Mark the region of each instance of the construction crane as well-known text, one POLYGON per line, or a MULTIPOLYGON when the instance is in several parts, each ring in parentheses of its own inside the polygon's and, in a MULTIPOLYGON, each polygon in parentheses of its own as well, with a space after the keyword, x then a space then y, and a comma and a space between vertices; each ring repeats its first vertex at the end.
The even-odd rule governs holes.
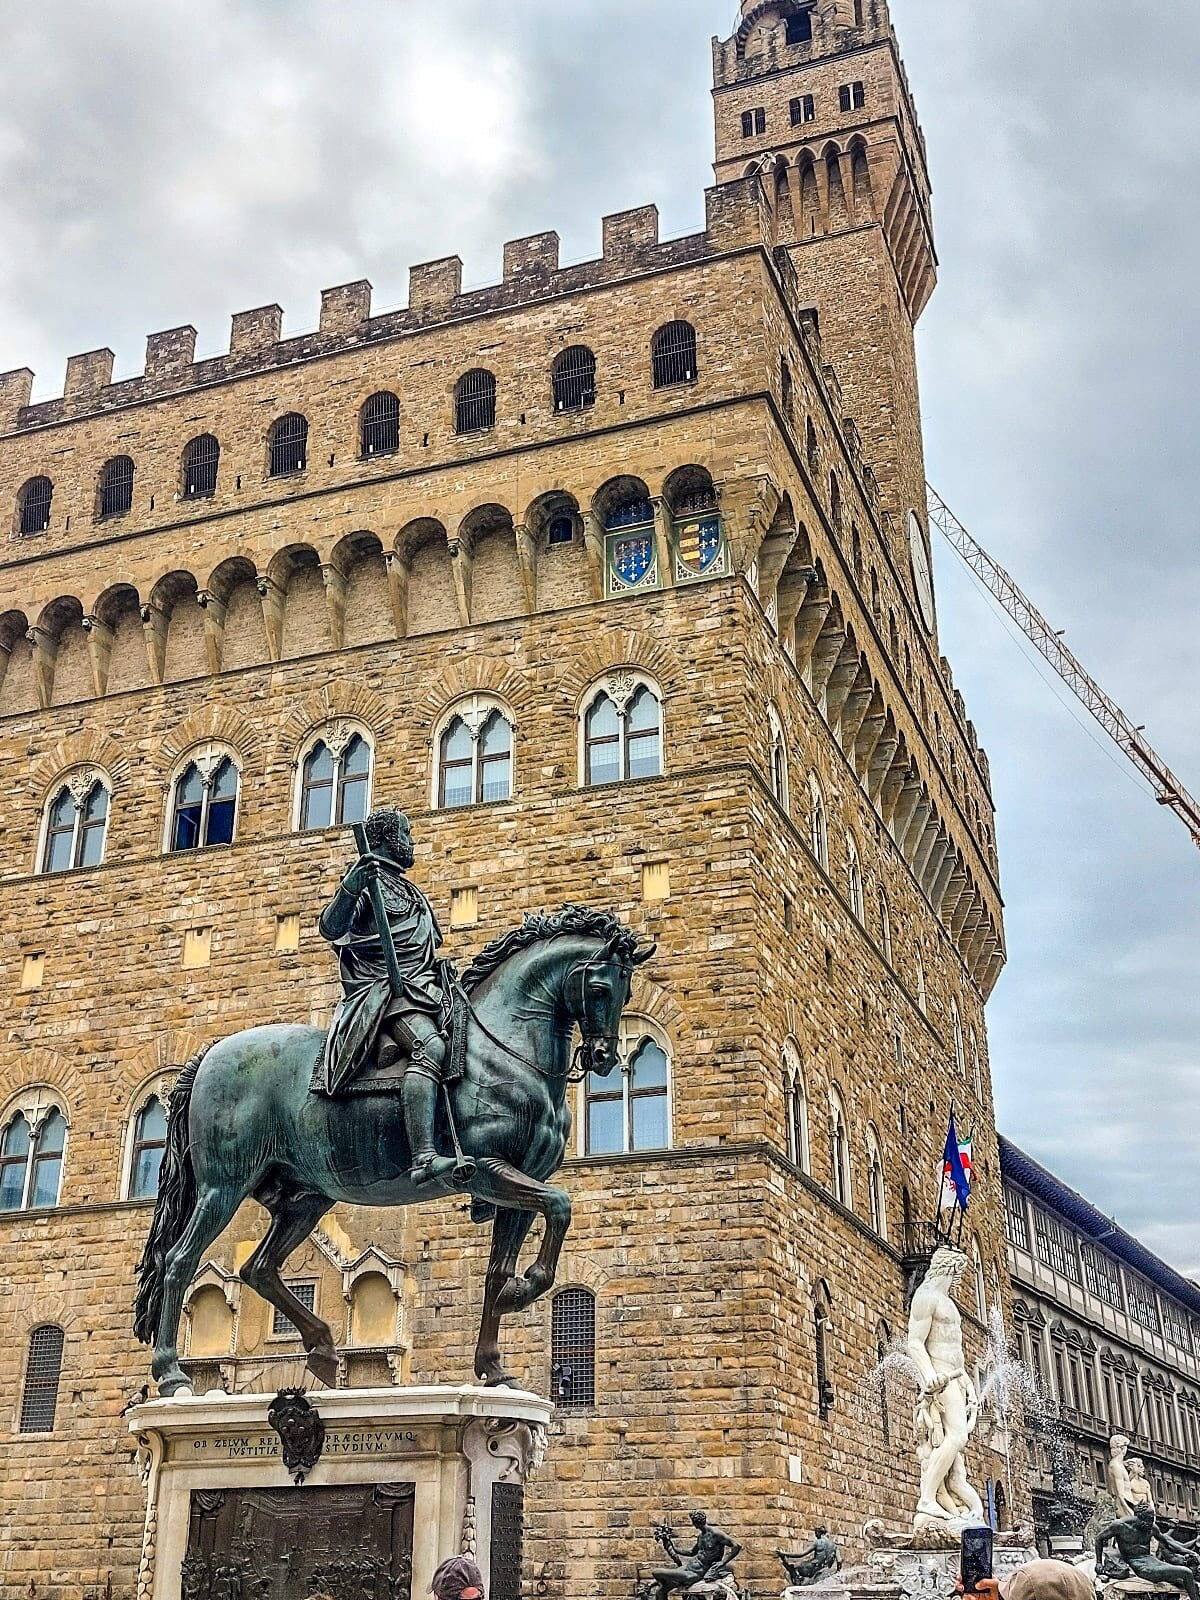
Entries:
POLYGON ((1200 806, 1142 735, 1142 730, 1107 696, 1008 573, 994 561, 961 524, 934 489, 927 485, 928 517, 1107 734, 1153 788, 1159 804, 1172 810, 1187 828, 1195 845, 1200 846, 1200 806))

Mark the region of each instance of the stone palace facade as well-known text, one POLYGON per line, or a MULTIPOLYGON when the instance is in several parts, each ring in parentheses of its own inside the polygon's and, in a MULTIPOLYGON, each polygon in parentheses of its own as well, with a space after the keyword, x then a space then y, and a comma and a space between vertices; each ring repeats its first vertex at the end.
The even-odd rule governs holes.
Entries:
MULTIPOLYGON (((865 1509, 906 1520, 916 1482, 907 1416, 889 1415, 869 1374, 904 1320, 906 1278, 923 1254, 950 1104, 975 1135, 979 1188, 965 1242, 979 1266, 962 1298, 974 1352, 1007 1276, 983 1007, 1005 960, 988 766, 937 642, 913 338, 936 277, 924 143, 884 0, 746 0, 738 33, 714 44, 717 163, 702 232, 661 243, 654 206, 606 217, 600 257, 562 268, 553 232, 507 243, 501 283, 464 293, 457 257, 413 268, 408 309, 375 316, 365 281, 325 291, 316 332, 283 340, 277 305, 236 314, 227 355, 196 361, 191 327, 151 334, 142 375, 114 383, 108 349, 70 358, 62 396, 32 404, 28 370, 0 374, 0 766, 6 774, 0 876, 0 1593, 14 1597, 131 1595, 143 1536, 144 1496, 121 1412, 147 1381, 148 1357, 129 1329, 134 1269, 149 1220, 172 1077, 202 1043, 265 1020, 328 1020, 336 968, 314 925, 353 849, 346 823, 385 800, 413 815, 421 880, 462 960, 529 911, 577 900, 614 909, 659 947, 638 978, 619 1077, 580 1089, 568 1185, 577 1211, 556 1294, 508 1326, 514 1368, 559 1402, 549 1462, 532 1494, 526 1580, 552 1600, 626 1596, 657 1524, 701 1504, 746 1545, 742 1581, 775 1587, 774 1552, 823 1519, 852 1546, 865 1509)), ((337 1212, 291 1262, 289 1279, 339 1331, 346 1385, 468 1378, 486 1244, 457 1202, 409 1212, 337 1212)), ((298 1341, 237 1278, 263 1219, 248 1206, 195 1280, 186 1313, 185 1350, 197 1387, 273 1390, 302 1372, 298 1341)), ((972 1470, 981 1485, 1001 1470, 982 1444, 972 1470)))

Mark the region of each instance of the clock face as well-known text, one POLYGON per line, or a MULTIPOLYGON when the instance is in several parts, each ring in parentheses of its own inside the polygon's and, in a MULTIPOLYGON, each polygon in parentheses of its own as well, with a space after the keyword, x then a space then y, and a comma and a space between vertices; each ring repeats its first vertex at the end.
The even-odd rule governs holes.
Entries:
POLYGON ((922 527, 915 512, 910 511, 908 515, 908 530, 911 562, 916 596, 924 624, 930 633, 934 632, 935 618, 933 587, 929 556, 922 527))

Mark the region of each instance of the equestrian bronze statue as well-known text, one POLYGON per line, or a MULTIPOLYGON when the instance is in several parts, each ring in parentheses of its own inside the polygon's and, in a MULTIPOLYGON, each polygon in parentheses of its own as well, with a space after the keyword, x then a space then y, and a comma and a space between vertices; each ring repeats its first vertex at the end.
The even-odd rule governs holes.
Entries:
POLYGON ((206 1047, 186 1065, 172 1094, 157 1203, 138 1273, 135 1332, 154 1349, 152 1372, 163 1395, 189 1386, 176 1348, 184 1296, 203 1255, 249 1197, 269 1212, 269 1227, 239 1275, 298 1328, 312 1371, 326 1384, 336 1380, 337 1356, 331 1329, 287 1289, 280 1273, 288 1258, 335 1204, 410 1205, 457 1191, 471 1194, 473 1221, 492 1223, 492 1240, 475 1361, 475 1374, 490 1386, 511 1383, 499 1355, 500 1318, 528 1307, 551 1288, 571 1215, 570 1196, 547 1182, 563 1161, 571 1126, 568 1087, 588 1073, 607 1077, 619 1063, 618 1032, 635 970, 655 952, 613 914, 576 906, 525 919, 523 926, 489 943, 460 975, 435 953, 442 937, 427 899, 405 875, 414 858, 408 820, 396 810, 373 812, 359 838, 360 854, 320 919, 321 932, 337 949, 344 996, 329 1030, 285 1023, 253 1028, 206 1047), (520 1252, 536 1214, 546 1219, 539 1254, 525 1272, 518 1272, 520 1252))

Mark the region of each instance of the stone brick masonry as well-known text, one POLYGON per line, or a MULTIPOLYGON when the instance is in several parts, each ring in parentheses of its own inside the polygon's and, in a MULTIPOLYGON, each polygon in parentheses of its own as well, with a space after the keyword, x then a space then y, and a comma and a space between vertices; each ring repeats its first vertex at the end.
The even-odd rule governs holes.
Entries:
MULTIPOLYGON (((917 607, 902 520, 923 486, 909 293, 881 177, 871 209, 799 242, 772 175, 728 169, 740 123, 718 118, 720 161, 703 234, 660 245, 653 207, 607 219, 601 260, 560 270, 553 234, 508 244, 502 285, 464 295, 457 261, 415 269, 409 310, 373 318, 367 284, 326 291, 318 333, 281 342, 278 307, 236 316, 229 355, 194 364, 190 329, 150 336, 145 376, 113 385, 107 352, 72 359, 63 398, 31 405, 28 373, 0 375, 0 507, 13 507, 12 537, 0 547, 0 1128, 20 1104, 59 1105, 69 1125, 59 1205, 0 1215, 0 1592, 6 1600, 133 1594, 145 1502, 120 1413, 149 1370, 129 1328, 133 1278, 150 1207, 126 1198, 131 1118, 201 1043, 269 1019, 327 1020, 337 994, 333 963, 314 926, 351 848, 343 830, 298 831, 297 766, 312 734, 338 718, 371 740, 374 796, 409 809, 420 846, 416 871, 446 923, 455 891, 477 890, 478 922, 449 934, 460 960, 529 911, 574 900, 611 907, 659 944, 634 993, 633 1012, 670 1045, 670 1148, 598 1158, 577 1137, 565 1176, 577 1215, 558 1282, 596 1294, 596 1405, 562 1412, 531 1505, 530 1592, 566 1600, 626 1596, 657 1524, 701 1503, 747 1546, 741 1577, 765 1593, 779 1583, 772 1552, 824 1518, 852 1550, 867 1511, 904 1519, 914 1491, 906 1397, 884 1417, 870 1369, 905 1317, 903 1258, 931 1204, 950 1102, 975 1132, 980 1191, 971 1222, 988 1296, 1003 1282, 998 1165, 982 1009, 1004 959, 987 760, 917 607), (661 696, 665 768, 659 777, 593 788, 582 784, 579 718, 595 685, 624 670, 640 674, 661 696), (480 693, 504 708, 515 730, 512 798, 462 810, 436 809, 435 742, 451 708, 480 693), (235 843, 164 854, 173 781, 199 747, 230 750, 241 771, 235 843), (112 795, 102 866, 39 874, 46 805, 79 772, 98 774, 112 795), (609 596, 604 518, 629 497, 653 500, 662 587, 609 596), (717 494, 729 572, 702 582, 674 581, 674 512, 710 481, 717 494), (30 1331, 51 1322, 67 1334, 54 1430, 22 1435, 19 1420, 30 1331), (562 348, 583 342, 598 359, 595 405, 556 412, 549 369, 562 348), (693 380, 655 389, 649 356, 656 329, 678 318, 697 330, 693 380), (480 364, 498 380, 495 427, 455 434, 455 383, 480 364), (378 389, 400 397, 399 450, 361 459, 358 414, 378 389), (269 477, 270 424, 289 410, 309 420, 305 470, 269 477), (180 464, 187 441, 206 432, 222 445, 216 493, 185 499, 180 464), (99 475, 121 453, 137 468, 129 512, 98 518, 99 475), (789 1134, 788 1040, 801 1062, 810 1148, 803 1163, 789 1134), (19 534, 22 488, 42 473, 54 482, 46 531, 19 534), (833 1171, 831 1096, 845 1106, 849 1188, 833 1171), (815 1315, 825 1306, 830 1415, 817 1404, 815 1315), (207 964, 183 966, 186 935, 207 929, 207 964), (869 1147, 881 1155, 883 1215, 869 1196, 869 1147), (297 915, 299 948, 277 940, 280 919, 297 915), (549 520, 567 515, 572 541, 550 545, 549 520)), ((351 1274, 369 1244, 393 1264, 398 1333, 385 1352, 394 1374, 419 1382, 468 1376, 487 1244, 456 1203, 399 1213, 339 1210, 289 1270, 316 1283, 317 1308, 354 1344, 351 1274)), ((812 47, 780 43, 789 2, 745 6, 781 97, 846 76, 832 57, 871 46, 880 142, 905 149, 926 200, 923 155, 884 8, 820 3, 812 47)), ((248 1204, 210 1261, 235 1310, 225 1356, 234 1382, 296 1379, 301 1360, 232 1277, 264 1221, 248 1204)), ((539 1390, 550 1386, 550 1300, 507 1324, 512 1366, 539 1390)), ((743 83, 757 58, 728 43, 729 74, 743 83)), ((962 1298, 975 1354, 984 1337, 971 1287, 962 1298)), ((1001 1470, 981 1446, 976 1477, 1001 1470)))

